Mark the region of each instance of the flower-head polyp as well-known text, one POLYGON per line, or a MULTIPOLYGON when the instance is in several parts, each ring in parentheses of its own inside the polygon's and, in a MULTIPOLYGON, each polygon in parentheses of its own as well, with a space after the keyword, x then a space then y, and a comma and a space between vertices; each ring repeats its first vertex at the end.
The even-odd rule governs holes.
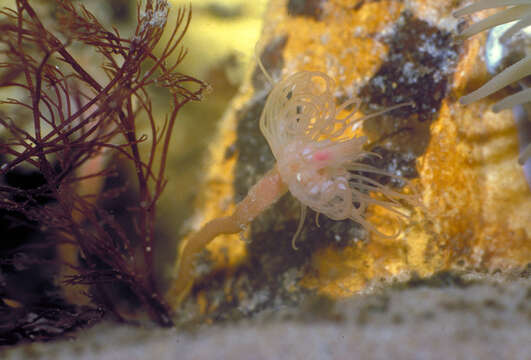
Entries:
POLYGON ((322 72, 299 72, 277 84, 269 96, 260 120, 260 127, 269 144, 277 162, 278 169, 283 181, 288 185, 289 190, 302 204, 334 220, 352 219, 372 231, 379 231, 364 219, 364 215, 368 204, 382 206, 402 216, 396 209, 401 206, 399 199, 413 200, 412 196, 399 193, 374 179, 374 174, 398 177, 387 172, 364 163, 368 157, 377 155, 365 150, 368 140, 365 136, 346 137, 347 130, 375 114, 356 118, 357 108, 342 119, 337 117, 343 110, 356 102, 350 101, 336 108, 333 92, 334 81, 322 72), (380 197, 370 196, 375 192, 380 193, 380 197))

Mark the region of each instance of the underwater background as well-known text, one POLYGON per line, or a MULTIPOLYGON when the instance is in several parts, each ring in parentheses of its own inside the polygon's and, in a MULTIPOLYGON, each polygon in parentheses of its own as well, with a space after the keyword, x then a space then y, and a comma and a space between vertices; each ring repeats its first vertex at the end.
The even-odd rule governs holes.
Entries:
MULTIPOLYGON (((138 359, 145 358, 318 359, 445 358, 526 359, 531 353, 529 338, 531 323, 531 191, 519 162, 519 135, 512 111, 492 112, 492 105, 514 91, 510 88, 465 106, 458 100, 492 78, 484 61, 487 31, 465 40, 458 35, 465 27, 496 12, 489 9, 458 20, 452 13, 470 2, 421 0, 274 0, 248 1, 192 0, 192 21, 181 43, 189 50, 177 70, 209 84, 201 100, 185 104, 179 111, 167 157, 165 189, 158 201, 153 252, 156 287, 176 327, 167 330, 154 325, 142 304, 125 286, 108 289, 108 295, 122 318, 120 322, 88 297, 94 284, 68 285, 61 280, 78 273, 57 263, 72 261, 81 264, 78 247, 56 247, 42 255, 56 265, 36 264, 21 259, 17 241, 5 242, 0 282, 2 306, 1 345, 0 354, 7 359, 67 358, 138 359), (290 243, 299 221, 299 202, 288 193, 236 235, 220 235, 197 257, 194 283, 184 292, 173 292, 180 246, 207 221, 230 214, 255 183, 276 163, 258 124, 272 86, 257 65, 257 55, 274 82, 301 71, 321 71, 334 79, 336 104, 359 98, 361 116, 404 102, 414 102, 414 107, 400 109, 365 121, 351 136, 366 136, 376 157, 369 164, 408 180, 418 191, 422 207, 403 206, 408 216, 398 236, 390 238, 368 230, 349 219, 334 221, 310 209, 295 250, 290 243), (57 312, 41 312, 43 303, 57 312), (61 312, 69 313, 66 323, 61 312)), ((121 196, 106 203, 121 224, 132 229, 129 210, 138 199, 138 190, 133 184, 134 167, 123 159, 115 158, 119 177, 90 185, 95 193, 122 186, 121 196)), ((115 25, 124 36, 135 30, 137 12, 134 0, 81 1, 105 26, 115 25)), ((3 239, 24 237, 37 244, 43 236, 31 226, 14 233, 10 213, 1 218, 3 239)), ((103 82, 99 54, 73 44, 72 53, 103 82)), ((391 214, 370 206, 364 217, 383 230, 397 227, 391 214)), ((171 101, 171 94, 155 87, 152 94, 155 115, 171 101)), ((42 19, 55 19, 53 2, 31 1, 42 19)), ((167 23, 174 21, 178 8, 191 2, 172 0, 167 23)), ((403 182, 378 179, 397 191, 409 191, 403 182)), ((149 153, 150 141, 138 144, 142 153, 149 153)), ((19 96, 1 88, 0 98, 19 96)), ((2 5, 12 7, 15 1, 3 1, 2 5)))

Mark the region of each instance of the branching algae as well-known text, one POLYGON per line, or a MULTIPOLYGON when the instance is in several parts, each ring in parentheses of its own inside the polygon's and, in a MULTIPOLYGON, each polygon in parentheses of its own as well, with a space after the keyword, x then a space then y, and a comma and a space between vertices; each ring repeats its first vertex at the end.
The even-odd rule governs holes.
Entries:
POLYGON ((178 8, 167 42, 161 42, 170 9, 167 0, 148 0, 137 4, 137 23, 132 36, 122 37, 116 29, 107 30, 91 12, 71 1, 57 0, 53 3, 55 15, 53 26, 46 26, 28 0, 16 0, 13 9, 3 8, 0 13, 0 89, 9 89, 15 98, 0 100, 0 105, 13 112, 0 113, 0 129, 4 133, 0 148, 3 163, 0 167, 0 176, 7 176, 21 165, 42 173, 43 185, 35 189, 0 183, 0 209, 15 214, 22 214, 40 226, 44 243, 33 244, 37 247, 71 245, 78 251, 80 262, 68 261, 67 265, 76 271, 67 279, 70 284, 90 285, 91 300, 120 319, 124 317, 112 296, 112 286, 123 286, 149 313, 152 319, 162 325, 171 325, 169 310, 158 291, 154 271, 156 205, 165 186, 165 165, 173 132, 179 111, 186 103, 200 99, 207 84, 176 70, 186 54, 181 42, 191 20, 191 9, 178 8), (138 202, 128 210, 134 226, 130 230, 111 213, 95 200, 115 198, 122 189, 95 194, 86 193, 87 181, 117 177, 114 164, 93 168, 87 164, 103 155, 128 162, 136 173, 130 181, 138 190, 138 202), (79 45, 99 58, 98 71, 82 62, 73 45, 79 45), (155 111, 152 101, 154 85, 168 93, 168 108, 155 111), (139 146, 149 137, 149 151, 143 152, 139 146), (44 205, 39 205, 39 198, 51 199, 44 205), (144 127, 146 135, 138 133, 144 127), (97 77, 98 72, 106 76, 97 77))

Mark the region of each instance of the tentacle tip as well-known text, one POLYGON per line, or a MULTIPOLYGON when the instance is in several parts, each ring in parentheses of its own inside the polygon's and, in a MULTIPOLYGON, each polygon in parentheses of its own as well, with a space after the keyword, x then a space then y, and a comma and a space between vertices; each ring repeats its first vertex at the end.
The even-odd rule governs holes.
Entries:
POLYGON ((463 41, 469 38, 471 35, 468 31, 464 30, 455 35, 455 39, 458 41, 463 41))
POLYGON ((465 95, 460 98, 459 99, 460 104, 464 105, 468 105, 477 100, 469 95, 465 95))

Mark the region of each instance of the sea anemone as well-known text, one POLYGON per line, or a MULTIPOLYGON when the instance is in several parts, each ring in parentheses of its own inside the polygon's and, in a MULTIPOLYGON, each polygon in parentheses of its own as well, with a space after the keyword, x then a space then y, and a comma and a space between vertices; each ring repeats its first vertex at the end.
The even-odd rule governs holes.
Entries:
MULTIPOLYGON (((299 72, 279 82, 269 96, 260 120, 260 129, 267 140, 276 159, 279 173, 292 195, 300 201, 302 207, 301 222, 292 242, 294 247, 298 233, 302 227, 306 206, 334 220, 351 219, 370 231, 379 232, 371 223, 365 220, 364 214, 368 205, 382 206, 393 211, 400 217, 405 216, 395 208, 401 207, 400 199, 413 201, 412 196, 399 193, 371 178, 372 173, 396 178, 396 176, 361 162, 369 157, 379 155, 364 150, 368 140, 363 136, 349 138, 344 135, 361 122, 382 112, 376 113, 363 117, 352 119, 357 112, 357 107, 344 118, 338 118, 338 114, 355 102, 350 100, 336 109, 333 93, 334 83, 330 77, 321 72, 299 72), (378 199, 369 193, 377 193, 384 195, 378 199)), ((386 112, 408 104, 401 104, 384 110, 386 112)))
POLYGON ((400 221, 408 216, 399 210, 402 200, 414 205, 419 205, 416 193, 402 194, 375 180, 373 174, 406 182, 407 180, 361 162, 368 157, 378 155, 365 150, 367 137, 347 135, 364 120, 412 103, 403 103, 366 116, 353 119, 358 109, 357 105, 345 118, 338 118, 338 114, 358 102, 349 100, 337 109, 332 91, 334 84, 332 79, 324 73, 303 71, 286 78, 275 85, 266 102, 260 121, 260 127, 278 163, 258 183, 253 186, 245 198, 237 204, 234 212, 231 216, 214 219, 207 223, 187 240, 181 251, 176 280, 170 293, 181 300, 193 277, 193 262, 197 254, 219 234, 239 233, 257 216, 269 207, 288 191, 302 203, 301 220, 292 241, 293 248, 302 227, 307 207, 334 220, 352 219, 368 230, 390 238, 399 234, 400 227, 393 234, 383 234, 364 217, 368 205, 381 206, 393 212, 400 221))
POLYGON ((499 25, 515 21, 511 26, 504 34, 502 40, 507 39, 525 27, 531 25, 531 0, 480 0, 455 12, 453 16, 460 17, 474 13, 483 10, 508 6, 510 7, 491 16, 470 26, 460 34, 466 38, 499 25))
MULTIPOLYGON (((460 34, 464 37, 470 37, 482 31, 492 28, 496 26, 513 22, 505 31, 499 40, 503 43, 508 41, 508 39, 518 32, 531 24, 531 0, 480 0, 455 12, 454 16, 459 17, 467 15, 483 10, 506 6, 510 7, 500 11, 493 15, 470 26, 460 34)), ((531 75, 531 56, 525 56, 524 58, 511 65, 499 73, 478 89, 465 96, 461 97, 460 102, 466 105, 486 97, 507 86, 513 84, 517 84, 521 85, 522 90, 514 94, 506 97, 493 105, 493 111, 498 112, 506 109, 510 109, 531 101, 531 89, 524 85, 522 81, 525 77, 531 75)), ((524 144, 524 148, 519 157, 519 163, 524 164, 531 156, 531 144, 524 144)))
MULTIPOLYGON (((503 42, 520 30, 531 24, 531 0, 482 0, 466 7, 455 12, 454 15, 459 17, 473 13, 482 10, 510 5, 514 5, 470 26, 461 33, 462 36, 468 37, 493 27, 515 21, 504 33, 500 39, 503 42)), ((478 89, 460 99, 461 103, 465 104, 469 104, 487 96, 511 84, 516 83, 531 74, 531 57, 527 56, 514 64, 508 67, 478 89)), ((497 103, 493 107, 493 111, 498 112, 529 101, 531 100, 531 89, 525 89, 515 94, 507 97, 497 103)))

